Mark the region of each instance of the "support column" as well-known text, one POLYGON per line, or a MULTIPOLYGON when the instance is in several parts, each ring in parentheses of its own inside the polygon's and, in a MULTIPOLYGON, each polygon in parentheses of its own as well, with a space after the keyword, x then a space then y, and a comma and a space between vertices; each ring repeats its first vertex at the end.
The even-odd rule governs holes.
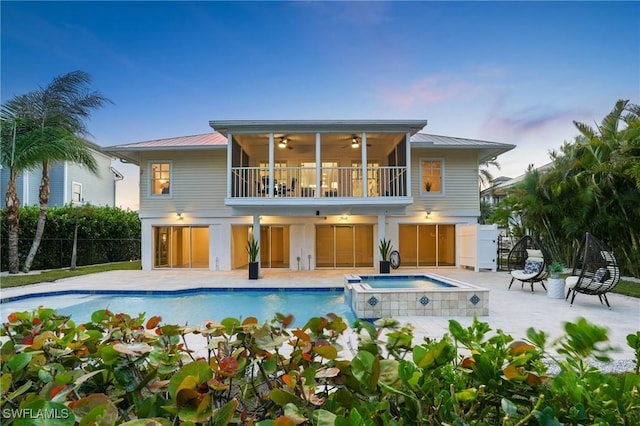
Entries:
POLYGON ((362 172, 362 193, 364 198, 368 197, 368 184, 367 161, 367 137, 365 131, 361 135, 361 150, 362 172))
POLYGON ((274 198, 274 160, 275 156, 274 149, 274 135, 271 131, 269 134, 269 174, 268 193, 270 198, 274 198))
POLYGON ((261 252, 262 250, 260 238, 261 234, 260 229, 260 215, 254 214, 253 217, 253 237, 254 239, 257 243, 260 248, 259 254, 258 257, 258 267, 259 275, 261 269, 260 264, 261 252))
MULTIPOLYGON (((377 249, 378 245, 380 241, 381 240, 386 238, 386 215, 382 214, 378 214, 378 239, 375 245, 375 248, 377 249)), ((377 251, 377 256, 378 262, 383 260, 380 256, 379 250, 375 250, 377 251)))
MULTIPOLYGON (((227 182, 226 197, 230 199, 232 192, 232 162, 233 138, 231 133, 228 133, 227 140, 227 182)), ((172 185, 173 187, 173 182, 172 185)))
POLYGON ((411 133, 407 131, 406 136, 406 141, 405 145, 406 151, 406 164, 405 183, 406 187, 405 192, 406 190, 405 196, 411 196, 411 145, 410 147, 411 141, 411 133))
POLYGON ((320 197, 321 185, 321 172, 322 174, 321 167, 322 162, 321 159, 321 136, 319 132, 316 135, 316 143, 315 147, 316 149, 315 155, 316 173, 316 178, 315 180, 316 188, 314 196, 318 199, 320 197))

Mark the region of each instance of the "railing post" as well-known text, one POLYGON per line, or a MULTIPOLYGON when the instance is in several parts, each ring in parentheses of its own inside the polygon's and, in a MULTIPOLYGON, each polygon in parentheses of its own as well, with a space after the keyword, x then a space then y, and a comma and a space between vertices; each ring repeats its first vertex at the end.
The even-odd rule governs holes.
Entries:
POLYGON ((368 184, 367 161, 367 139, 366 134, 364 131, 361 135, 361 156, 362 166, 361 170, 362 174, 362 197, 367 199, 368 195, 368 184))
POLYGON ((232 161, 232 151, 233 149, 232 134, 228 132, 227 139, 227 186, 226 190, 227 198, 230 198, 232 193, 231 189, 232 183, 231 181, 232 175, 231 171, 233 166, 232 161))
POLYGON ((315 178, 316 185, 315 198, 319 198, 321 189, 321 172, 322 174, 321 167, 321 136, 318 131, 316 134, 316 146, 315 144, 316 151, 315 155, 316 173, 316 180, 315 178))
POLYGON ((405 185, 403 195, 407 196, 411 196, 411 177, 410 173, 411 157, 411 133, 407 131, 406 136, 406 154, 405 171, 404 173, 405 177, 404 181, 405 185))

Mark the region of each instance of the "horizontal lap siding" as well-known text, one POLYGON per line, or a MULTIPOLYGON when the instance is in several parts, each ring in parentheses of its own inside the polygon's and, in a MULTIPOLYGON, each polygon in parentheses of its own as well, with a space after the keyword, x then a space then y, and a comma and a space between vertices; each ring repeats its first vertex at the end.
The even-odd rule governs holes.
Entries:
POLYGON ((426 207, 431 210, 444 212, 448 210, 458 211, 463 210, 479 210, 479 196, 477 154, 476 150, 470 149, 412 149, 412 185, 411 194, 414 198, 414 203, 407 208, 411 211, 424 211, 426 207), (444 163, 444 195, 421 195, 421 182, 420 161, 427 158, 442 159, 444 163))
POLYGON ((140 185, 141 195, 141 212, 147 213, 154 212, 173 213, 171 212, 215 211, 219 214, 221 210, 230 212, 229 208, 225 206, 224 202, 226 191, 226 150, 194 150, 178 152, 164 151, 146 153, 142 156, 140 185), (172 167, 171 198, 149 196, 149 162, 160 161, 171 161, 172 167))

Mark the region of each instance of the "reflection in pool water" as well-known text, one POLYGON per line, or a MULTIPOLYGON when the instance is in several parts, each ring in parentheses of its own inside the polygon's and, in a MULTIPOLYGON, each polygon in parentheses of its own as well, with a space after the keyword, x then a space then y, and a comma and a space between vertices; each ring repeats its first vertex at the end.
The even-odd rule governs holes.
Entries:
POLYGON ((159 314, 165 323, 200 325, 206 320, 220 321, 226 317, 244 318, 252 316, 262 322, 271 320, 276 313, 291 314, 295 317, 294 326, 303 326, 308 319, 317 316, 326 316, 329 312, 341 316, 350 324, 355 318, 349 306, 345 302, 343 288, 332 289, 295 290, 287 289, 268 291, 243 290, 225 291, 192 291, 188 294, 173 292, 157 292, 153 294, 144 294, 140 292, 128 295, 118 294, 67 294, 55 296, 28 298, 0 304, 0 310, 3 321, 9 313, 16 311, 30 311, 42 306, 53 308, 62 314, 71 316, 76 323, 87 322, 94 311, 107 308, 113 312, 122 312, 134 316, 142 312, 146 313, 147 318, 159 314))

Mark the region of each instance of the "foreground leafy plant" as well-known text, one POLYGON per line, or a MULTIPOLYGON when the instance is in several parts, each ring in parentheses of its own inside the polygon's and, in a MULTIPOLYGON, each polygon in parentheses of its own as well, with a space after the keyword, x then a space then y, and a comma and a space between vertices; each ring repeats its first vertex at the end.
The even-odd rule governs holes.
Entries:
MULTIPOLYGON (((310 319, 304 326, 292 329, 293 317, 279 314, 269 322, 260 323, 257 318, 230 318, 196 327, 163 324, 160 317, 131 316, 106 310, 95 311, 89 323, 79 325, 50 309, 40 308, 35 311, 11 313, 1 332, 5 341, 0 352, 2 388, 0 406, 4 424, 33 424, 33 413, 55 417, 55 425, 91 424, 162 425, 178 424, 243 425, 425 425, 440 424, 497 425, 585 423, 640 424, 638 397, 640 378, 637 371, 620 376, 606 375, 589 366, 586 360, 594 356, 604 360, 611 349, 606 343, 606 330, 581 319, 565 326, 565 337, 550 343, 545 333, 530 329, 526 340, 518 341, 476 319, 466 328, 452 319, 447 336, 414 344, 413 327, 387 318, 373 324, 356 320, 353 326, 358 342, 348 340, 345 320, 332 314, 310 319), (547 375, 548 359, 561 369, 556 376, 547 375)), ((636 334, 627 339, 638 355, 636 334)))

